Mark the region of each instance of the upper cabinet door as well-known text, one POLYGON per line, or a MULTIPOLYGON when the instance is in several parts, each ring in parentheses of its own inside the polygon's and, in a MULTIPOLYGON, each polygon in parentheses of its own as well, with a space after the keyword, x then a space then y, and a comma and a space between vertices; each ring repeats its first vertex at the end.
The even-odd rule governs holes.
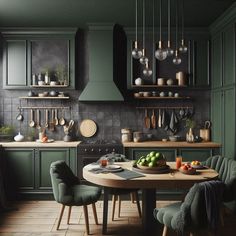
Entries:
POLYGON ((211 80, 212 88, 217 88, 222 86, 223 85, 222 76, 222 34, 220 33, 216 35, 215 36, 212 40, 212 60, 212 73, 211 80))
POLYGON ((28 85, 27 78, 27 41, 25 40, 19 40, 13 39, 15 40, 5 40, 4 42, 3 59, 3 76, 4 80, 3 87, 6 88, 24 88, 28 85))
POLYGON ((231 24, 224 30, 223 35, 223 53, 224 51, 223 58, 223 67, 224 71, 223 74, 223 85, 231 85, 235 83, 235 28, 234 24, 231 24))

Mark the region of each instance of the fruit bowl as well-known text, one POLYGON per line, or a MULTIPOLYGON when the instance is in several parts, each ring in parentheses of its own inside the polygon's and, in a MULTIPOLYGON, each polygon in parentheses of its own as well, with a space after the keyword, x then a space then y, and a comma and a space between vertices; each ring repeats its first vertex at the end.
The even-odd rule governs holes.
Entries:
POLYGON ((205 167, 201 164, 201 162, 196 160, 191 162, 191 167, 193 167, 195 169, 201 169, 205 167))
POLYGON ((148 170, 161 170, 166 169, 167 165, 166 164, 152 167, 140 165, 141 164, 137 164, 137 166, 139 169, 148 170))

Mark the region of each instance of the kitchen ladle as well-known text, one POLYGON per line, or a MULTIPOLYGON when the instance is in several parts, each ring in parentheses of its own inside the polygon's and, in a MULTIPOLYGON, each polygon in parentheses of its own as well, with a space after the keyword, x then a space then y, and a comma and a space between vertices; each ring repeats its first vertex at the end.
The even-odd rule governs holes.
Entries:
POLYGON ((20 113, 16 116, 16 120, 21 121, 23 121, 24 118, 22 114, 22 110, 20 108, 20 113))
POLYGON ((37 123, 36 128, 39 129, 41 128, 40 121, 40 111, 41 110, 37 109, 37 123))
POLYGON ((48 126, 48 110, 46 108, 45 113, 45 128, 48 128, 49 124, 48 126))
POLYGON ((49 124, 49 129, 50 131, 54 131, 55 129, 55 122, 54 115, 54 111, 52 108, 51 119, 51 120, 49 124))
POLYGON ((55 109, 55 115, 54 122, 56 123, 53 123, 57 126, 59 124, 58 117, 57 109, 55 109))
POLYGON ((33 109, 31 109, 30 112, 30 120, 29 125, 30 127, 34 127, 35 126, 35 122, 33 116, 33 109))
POLYGON ((62 127, 63 126, 66 124, 66 121, 64 117, 65 116, 64 109, 62 111, 62 115, 60 119, 59 118, 59 123, 62 127))

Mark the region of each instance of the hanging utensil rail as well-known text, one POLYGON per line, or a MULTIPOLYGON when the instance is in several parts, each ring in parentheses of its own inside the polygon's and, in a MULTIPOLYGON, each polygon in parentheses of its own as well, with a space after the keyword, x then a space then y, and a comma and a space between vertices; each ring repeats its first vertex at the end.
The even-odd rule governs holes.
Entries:
POLYGON ((184 108, 191 109, 195 108, 192 106, 170 106, 172 107, 168 106, 169 107, 163 106, 156 106, 154 107, 136 107, 136 109, 179 109, 184 108))
POLYGON ((63 106, 58 107, 54 106, 48 107, 38 107, 34 106, 26 107, 21 106, 17 108, 20 109, 70 109, 70 107, 66 106, 65 107, 63 106))

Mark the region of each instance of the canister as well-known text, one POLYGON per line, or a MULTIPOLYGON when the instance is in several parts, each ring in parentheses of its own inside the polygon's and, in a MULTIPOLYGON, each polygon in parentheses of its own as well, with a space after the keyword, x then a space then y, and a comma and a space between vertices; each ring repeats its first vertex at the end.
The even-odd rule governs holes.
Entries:
POLYGON ((137 131, 133 133, 133 141, 136 142, 141 142, 145 139, 144 138, 143 132, 137 131))
POLYGON ((180 86, 184 86, 186 83, 185 76, 184 72, 177 72, 176 74, 176 78, 178 82, 179 87, 180 86))
POLYGON ((122 134, 121 138, 123 143, 126 142, 131 142, 132 140, 132 130, 127 128, 123 128, 125 129, 121 129, 121 134, 122 134))

